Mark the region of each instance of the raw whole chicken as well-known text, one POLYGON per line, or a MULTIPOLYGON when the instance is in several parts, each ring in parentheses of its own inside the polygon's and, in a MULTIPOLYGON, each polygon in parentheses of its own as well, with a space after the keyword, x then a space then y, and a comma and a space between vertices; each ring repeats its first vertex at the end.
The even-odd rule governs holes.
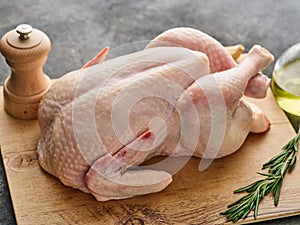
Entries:
POLYGON ((264 97, 269 84, 269 79, 261 73, 273 60, 273 56, 264 48, 256 45, 249 52, 246 58, 238 66, 231 56, 221 44, 209 35, 195 29, 182 27, 168 30, 156 37, 143 50, 104 61, 109 49, 103 49, 96 57, 80 69, 69 73, 56 81, 41 102, 38 113, 41 136, 37 147, 39 162, 42 168, 59 179, 64 184, 91 194, 99 201, 114 199, 121 199, 161 191, 172 182, 172 175, 164 170, 140 166, 145 161, 157 155, 174 156, 193 156, 212 159, 226 156, 238 150, 250 132, 263 132, 269 129, 270 123, 267 117, 257 106, 246 101, 243 97, 245 95, 256 98, 264 97))

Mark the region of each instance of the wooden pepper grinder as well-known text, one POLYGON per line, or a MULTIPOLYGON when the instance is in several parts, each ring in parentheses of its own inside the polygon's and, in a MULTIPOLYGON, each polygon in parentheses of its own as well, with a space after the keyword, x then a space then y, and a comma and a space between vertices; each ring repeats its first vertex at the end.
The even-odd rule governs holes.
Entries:
POLYGON ((42 68, 46 61, 52 44, 46 34, 37 29, 33 29, 30 25, 23 24, 18 26, 15 30, 10 31, 3 36, 0 41, 0 50, 2 54, 6 59, 7 64, 11 67, 11 75, 5 80, 4 87, 4 107, 7 113, 16 118, 21 119, 36 119, 39 103, 41 99, 50 87, 51 83, 49 77, 45 75, 42 68))

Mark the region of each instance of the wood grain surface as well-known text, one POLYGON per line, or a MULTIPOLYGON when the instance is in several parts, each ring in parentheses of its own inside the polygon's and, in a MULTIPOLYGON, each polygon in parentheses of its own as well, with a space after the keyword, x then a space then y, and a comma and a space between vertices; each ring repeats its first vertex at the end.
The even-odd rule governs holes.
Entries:
MULTIPOLYGON (((256 173, 266 161, 279 152, 282 146, 296 134, 284 114, 279 108, 270 90, 266 99, 255 101, 268 115, 272 123, 271 129, 263 134, 250 134, 241 149, 237 152, 227 157, 215 160, 206 171, 198 172, 199 158, 191 158, 182 170, 173 176, 174 182, 163 191, 159 193, 136 197, 125 200, 98 202, 90 195, 62 185, 59 180, 44 172, 39 166, 36 153, 36 145, 39 138, 39 128, 36 120, 27 121, 19 120, 9 117, 1 107, 0 114, 0 138, 1 150, 16 218, 18 224, 111 224, 118 225, 141 224, 198 224, 213 225, 226 223, 225 217, 220 215, 221 211, 225 210, 227 205, 242 196, 232 194, 233 190, 246 185, 260 178, 256 173)), ((296 165, 294 172, 287 175, 284 181, 278 207, 274 207, 272 196, 267 196, 260 205, 258 220, 267 220, 291 215, 300 214, 300 166, 296 165)), ((250 223, 254 221, 252 214, 245 220, 239 222, 243 223, 250 223)), ((173 164, 179 162, 182 158, 173 158, 173 164)), ((0 104, 3 105, 2 87, 1 87, 0 104)))

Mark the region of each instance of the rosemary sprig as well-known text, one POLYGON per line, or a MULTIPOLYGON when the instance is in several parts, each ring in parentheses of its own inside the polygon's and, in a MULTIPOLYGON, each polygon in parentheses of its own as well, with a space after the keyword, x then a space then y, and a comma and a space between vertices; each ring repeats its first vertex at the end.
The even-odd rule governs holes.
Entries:
POLYGON ((297 158, 297 155, 300 137, 300 129, 296 136, 292 139, 284 146, 279 154, 275 156, 263 165, 262 169, 268 169, 268 173, 264 173, 258 172, 257 173, 265 177, 249 185, 234 191, 236 193, 247 192, 247 194, 232 204, 228 205, 228 210, 221 212, 221 215, 226 215, 227 221, 233 221, 234 223, 240 219, 246 218, 251 211, 254 211, 254 218, 256 219, 258 215, 258 208, 260 203, 267 194, 272 193, 274 198, 274 205, 277 206, 278 205, 281 188, 283 180, 287 172, 292 172, 295 166, 297 158))

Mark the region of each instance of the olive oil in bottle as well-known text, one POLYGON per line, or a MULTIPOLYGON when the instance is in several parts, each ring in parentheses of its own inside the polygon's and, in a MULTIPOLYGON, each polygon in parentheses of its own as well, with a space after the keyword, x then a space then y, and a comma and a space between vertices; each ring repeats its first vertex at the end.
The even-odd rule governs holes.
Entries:
POLYGON ((273 73, 272 85, 273 92, 275 96, 280 107, 285 111, 293 115, 300 116, 300 59, 299 59, 285 65, 279 70, 273 73))

